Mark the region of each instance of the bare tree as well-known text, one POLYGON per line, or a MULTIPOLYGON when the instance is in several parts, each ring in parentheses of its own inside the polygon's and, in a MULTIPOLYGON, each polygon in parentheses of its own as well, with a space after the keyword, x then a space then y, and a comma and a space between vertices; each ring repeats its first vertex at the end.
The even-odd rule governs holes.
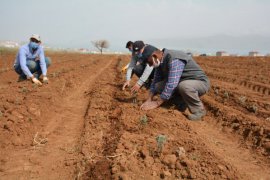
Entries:
POLYGON ((94 46, 95 47, 99 50, 101 54, 102 54, 104 47, 105 49, 109 47, 109 42, 106 40, 98 40, 96 41, 92 41, 92 43, 94 46))

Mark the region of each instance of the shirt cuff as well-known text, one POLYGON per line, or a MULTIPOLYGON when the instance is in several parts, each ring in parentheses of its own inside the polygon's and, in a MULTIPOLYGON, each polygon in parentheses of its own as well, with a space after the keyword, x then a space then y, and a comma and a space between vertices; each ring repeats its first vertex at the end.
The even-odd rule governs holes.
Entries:
POLYGON ((162 95, 161 93, 160 98, 164 100, 169 100, 169 97, 163 94, 162 95))
POLYGON ((137 82, 137 85, 138 83, 141 87, 144 83, 145 82, 139 79, 137 82))

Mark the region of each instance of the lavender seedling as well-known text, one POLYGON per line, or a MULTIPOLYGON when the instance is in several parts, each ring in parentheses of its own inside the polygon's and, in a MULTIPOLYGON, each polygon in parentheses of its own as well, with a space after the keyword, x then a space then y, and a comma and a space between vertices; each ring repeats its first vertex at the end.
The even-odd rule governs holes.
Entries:
POLYGON ((143 125, 147 125, 148 121, 148 117, 145 115, 144 115, 140 117, 140 124, 143 125))
POLYGON ((157 143, 157 147, 158 153, 161 153, 163 149, 164 145, 167 140, 167 137, 164 135, 158 135, 156 138, 157 143))

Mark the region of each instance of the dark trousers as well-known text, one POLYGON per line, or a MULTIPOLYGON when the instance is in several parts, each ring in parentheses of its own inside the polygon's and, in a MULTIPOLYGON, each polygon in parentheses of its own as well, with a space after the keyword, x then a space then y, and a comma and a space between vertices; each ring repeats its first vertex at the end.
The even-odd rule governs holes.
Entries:
MULTIPOLYGON (((37 61, 31 60, 27 60, 27 63, 26 64, 29 69, 31 73, 37 73, 37 77, 39 77, 42 73, 40 65, 40 61, 39 60, 37 61)), ((20 64, 15 64, 14 66, 14 70, 21 76, 26 76, 23 72, 20 66, 20 64)), ((47 57, 45 57, 45 61, 47 68, 51 65, 51 59, 47 57)))

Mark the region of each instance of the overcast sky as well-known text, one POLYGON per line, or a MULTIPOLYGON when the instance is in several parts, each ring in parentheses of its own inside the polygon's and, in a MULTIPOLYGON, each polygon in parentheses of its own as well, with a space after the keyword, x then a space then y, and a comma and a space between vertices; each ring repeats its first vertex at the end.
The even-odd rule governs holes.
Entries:
POLYGON ((29 37, 32 33, 37 33, 41 35, 44 44, 61 47, 77 47, 92 48, 91 41, 102 39, 107 39, 110 43, 111 49, 121 49, 125 52, 125 43, 129 40, 142 40, 149 41, 157 39, 162 39, 201 38, 219 35, 225 35, 238 37, 242 36, 257 35, 270 38, 270 0, 0 0, 0 40, 28 41, 29 37))

